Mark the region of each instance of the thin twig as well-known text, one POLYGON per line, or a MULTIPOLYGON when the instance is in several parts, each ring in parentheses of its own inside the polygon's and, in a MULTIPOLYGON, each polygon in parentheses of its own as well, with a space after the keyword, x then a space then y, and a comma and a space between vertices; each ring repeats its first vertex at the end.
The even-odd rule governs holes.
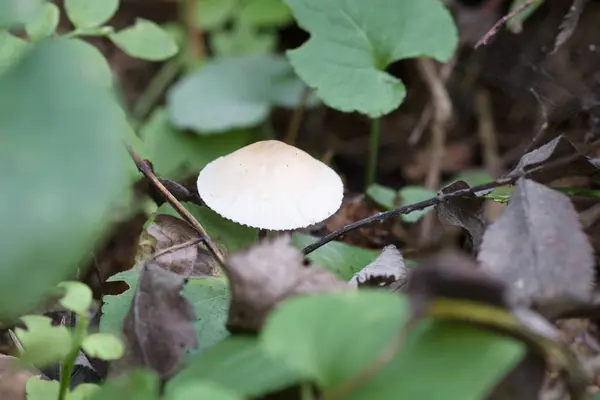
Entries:
POLYGON ((288 126, 286 135, 285 139, 285 143, 295 146, 300 129, 301 124, 304 113, 306 106, 311 90, 308 86, 305 86, 300 96, 299 101, 297 105, 294 110, 288 126))
MULTIPOLYGON (((314 251, 326 244, 351 231, 404 214, 406 214, 442 203, 451 198, 467 196, 472 196, 477 193, 503 186, 514 184, 519 178, 526 177, 541 170, 554 168, 568 164, 580 158, 582 154, 578 153, 563 157, 549 163, 532 168, 525 172, 501 178, 488 183, 444 194, 419 202, 399 207, 395 209, 378 213, 350 224, 323 237, 302 250, 305 255, 314 251)), ((600 148, 600 141, 596 141, 588 146, 587 153, 600 148)))
POLYGON ((498 21, 494 25, 474 46, 475 49, 483 45, 487 45, 488 41, 495 35, 502 25, 515 16, 525 11, 526 8, 532 5, 535 0, 527 0, 514 10, 503 17, 498 21))
POLYGON ((476 91, 475 104, 478 116, 478 132, 483 150, 484 165, 489 174, 494 177, 498 176, 500 172, 500 160, 498 150, 498 145, 496 135, 496 130, 494 120, 493 110, 489 93, 487 90, 482 88, 476 91))
POLYGON ((153 172, 148 163, 142 160, 140 156, 130 144, 125 143, 128 151, 139 170, 150 182, 156 189, 158 189, 169 203, 181 216, 185 220, 199 233, 203 242, 217 262, 225 269, 224 257, 214 243, 210 238, 202 226, 188 210, 184 208, 181 204, 158 179, 153 172))

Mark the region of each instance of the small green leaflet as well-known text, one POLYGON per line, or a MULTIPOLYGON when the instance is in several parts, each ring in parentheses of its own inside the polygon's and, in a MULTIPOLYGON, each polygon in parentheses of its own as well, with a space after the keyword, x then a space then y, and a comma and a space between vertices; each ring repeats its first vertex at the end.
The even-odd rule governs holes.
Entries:
POLYGON ((33 41, 40 40, 53 34, 59 22, 60 14, 59 8, 54 3, 46 3, 40 10, 40 12, 25 25, 25 30, 29 38, 33 41))
POLYGON ((179 50, 178 46, 170 34, 154 22, 142 18, 138 18, 134 25, 109 35, 114 44, 127 54, 133 57, 151 61, 161 61, 169 58, 175 55, 179 50))
POLYGON ((116 12, 119 6, 119 0, 65 0, 64 3, 67 15, 76 28, 95 28, 107 22, 116 12))

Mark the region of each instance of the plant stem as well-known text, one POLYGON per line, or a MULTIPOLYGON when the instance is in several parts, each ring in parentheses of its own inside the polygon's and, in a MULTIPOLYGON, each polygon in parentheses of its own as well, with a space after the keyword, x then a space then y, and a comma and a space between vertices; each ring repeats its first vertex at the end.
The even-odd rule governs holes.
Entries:
POLYGON ((70 389, 71 375, 82 343, 86 336, 88 323, 86 315, 78 315, 77 321, 72 339, 71 347, 70 351, 63 360, 61 366, 60 388, 58 400, 65 400, 70 389))
POLYGON ((299 101, 293 113, 288 126, 285 142, 295 147, 303 116, 307 101, 311 91, 309 87, 305 86, 300 96, 299 101))
POLYGON ((366 185, 365 190, 372 184, 374 183, 377 171, 378 159, 379 146, 380 140, 380 118, 372 119, 370 137, 370 142, 369 157, 366 172, 366 185))

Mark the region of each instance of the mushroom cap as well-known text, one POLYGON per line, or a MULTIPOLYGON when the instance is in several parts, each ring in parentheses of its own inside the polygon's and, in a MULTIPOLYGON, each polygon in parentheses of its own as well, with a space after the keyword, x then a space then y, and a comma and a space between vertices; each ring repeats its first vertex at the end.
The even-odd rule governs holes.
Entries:
POLYGON ((197 181, 198 193, 207 206, 222 216, 235 222, 252 227, 271 230, 288 230, 306 227, 322 221, 334 214, 340 208, 343 197, 343 182, 334 170, 305 152, 297 148, 276 140, 267 140, 254 143, 213 161, 207 165, 200 173, 197 181))

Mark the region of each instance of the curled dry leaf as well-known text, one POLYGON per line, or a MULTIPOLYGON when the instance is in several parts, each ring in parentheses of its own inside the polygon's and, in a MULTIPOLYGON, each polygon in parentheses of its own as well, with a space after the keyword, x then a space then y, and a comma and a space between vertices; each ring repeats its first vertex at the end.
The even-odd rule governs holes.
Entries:
POLYGON ((292 246, 290 235, 283 235, 272 239, 266 239, 245 250, 232 254, 227 261, 228 268, 227 272, 230 283, 231 297, 227 327, 232 332, 257 332, 261 327, 268 313, 280 302, 289 297, 303 293, 332 292, 346 290, 351 290, 349 286, 329 271, 318 266, 306 267, 303 263, 304 258, 302 253, 292 246))
POLYGON ((507 207, 498 220, 486 230, 478 257, 483 269, 503 280, 510 288, 511 296, 515 301, 526 304, 532 303, 546 316, 554 315, 575 302, 588 302, 592 294, 592 283, 594 276, 594 262, 593 251, 586 236, 581 228, 577 213, 568 197, 531 180, 520 179, 517 184, 507 207))
MULTIPOLYGON (((518 164, 507 176, 517 176, 543 164, 568 156, 580 153, 564 135, 559 136, 538 148, 523 155, 518 164)), ((548 183, 556 179, 574 176, 587 176, 597 173, 598 169, 588 157, 581 155, 568 165, 564 165, 554 168, 549 168, 538 171, 529 175, 529 178, 542 183, 548 183)))
POLYGON ((34 376, 40 376, 41 372, 32 367, 26 368, 22 365, 17 358, 11 356, 0 354, 0 399, 5 400, 27 400, 26 390, 26 386, 28 379, 34 376))
MULTIPOLYGON (((473 196, 465 197, 455 197, 449 198, 435 207, 438 218, 443 224, 462 227, 469 233, 471 240, 473 249, 477 250, 479 248, 486 224, 484 213, 484 199, 473 196)), ((471 188, 466 182, 460 180, 447 185, 440 190, 441 194, 445 194, 454 192, 458 190, 471 188)))
POLYGON ((383 248, 383 249, 378 257, 365 267, 354 275, 348 283, 350 286, 358 287, 363 285, 368 286, 379 286, 383 283, 386 287, 392 285, 397 288, 404 285, 406 281, 406 276, 408 272, 403 260, 401 252, 393 245, 389 245, 383 248))
POLYGON ((126 345, 126 352, 123 358, 111 365, 110 375, 118 375, 123 371, 139 366, 145 366, 154 370, 162 378, 167 378, 175 372, 187 350, 197 346, 196 334, 192 323, 197 320, 193 307, 181 293, 186 279, 163 269, 156 263, 151 261, 143 266, 136 291, 129 312, 124 320, 123 329, 126 345))
POLYGON ((570 7, 561 24, 559 28, 559 31, 556 37, 554 47, 551 54, 556 53, 559 49, 574 33, 585 6, 588 2, 588 0, 573 0, 572 6, 570 7))
POLYGON ((153 223, 148 226, 147 233, 156 239, 156 245, 153 257, 154 262, 163 268, 167 270, 183 276, 207 276, 218 275, 218 265, 209 252, 198 246, 200 239, 198 233, 186 221, 170 215, 162 214, 158 214, 155 218, 153 223))

